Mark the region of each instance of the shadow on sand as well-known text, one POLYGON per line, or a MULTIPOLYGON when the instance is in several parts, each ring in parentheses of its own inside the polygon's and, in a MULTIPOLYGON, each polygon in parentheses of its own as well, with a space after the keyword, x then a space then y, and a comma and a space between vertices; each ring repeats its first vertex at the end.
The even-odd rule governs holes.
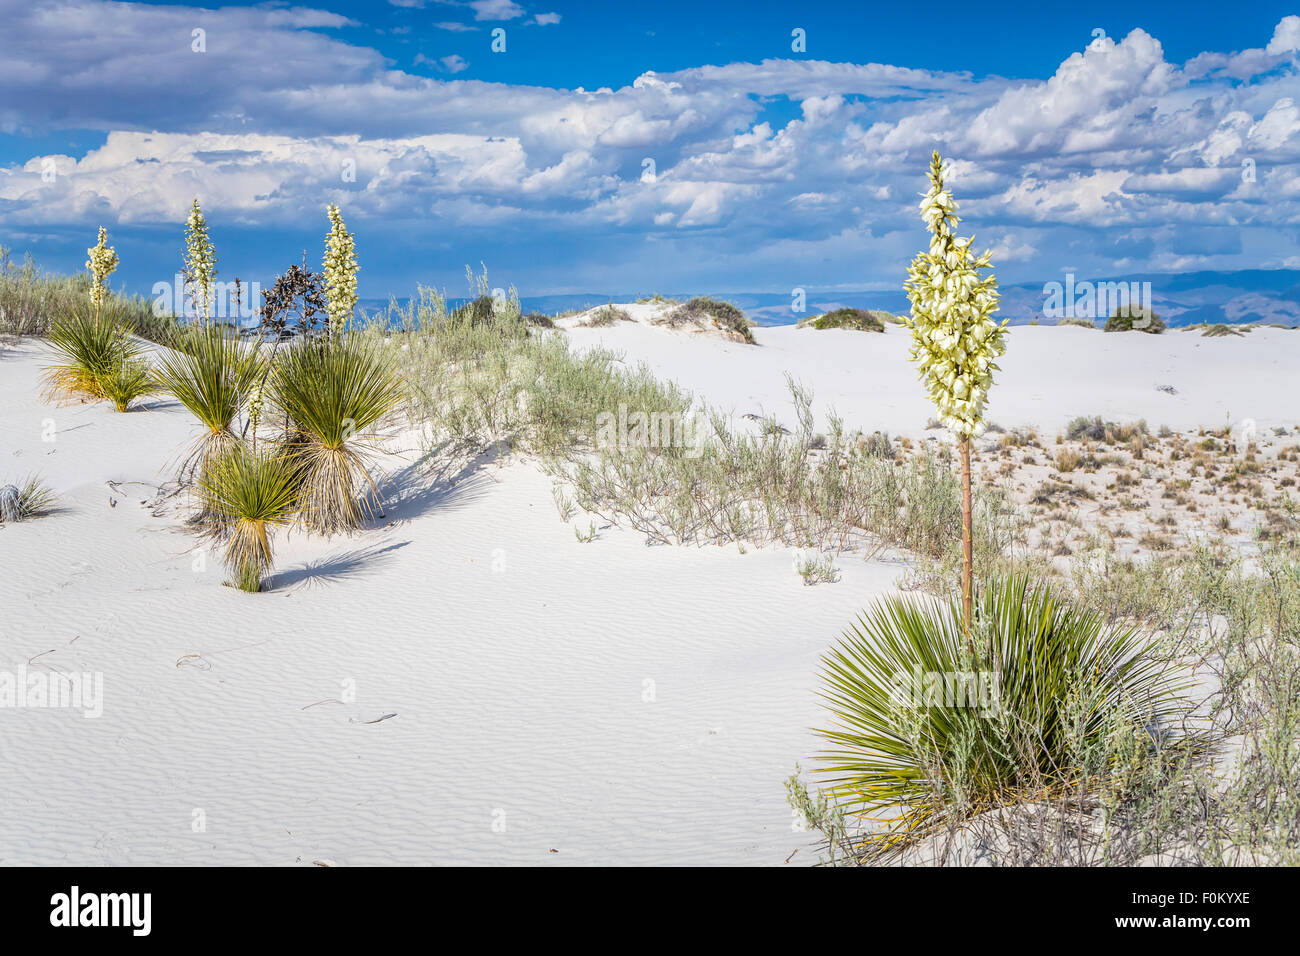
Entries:
MULTIPOLYGON (((483 472, 486 466, 499 459, 491 452, 436 470, 430 477, 423 461, 413 463, 390 477, 385 483, 388 494, 371 527, 374 531, 408 523, 430 512, 462 508, 481 497, 491 485, 491 479, 483 472)), ((343 580, 368 576, 381 570, 393 552, 408 545, 410 540, 386 544, 378 543, 342 551, 288 570, 275 573, 269 582, 270 588, 323 586, 343 580)))
POLYGON ((300 567, 274 573, 269 583, 270 588, 324 586, 338 581, 365 577, 380 571, 391 553, 408 545, 408 540, 385 545, 377 544, 339 552, 305 564, 300 567))

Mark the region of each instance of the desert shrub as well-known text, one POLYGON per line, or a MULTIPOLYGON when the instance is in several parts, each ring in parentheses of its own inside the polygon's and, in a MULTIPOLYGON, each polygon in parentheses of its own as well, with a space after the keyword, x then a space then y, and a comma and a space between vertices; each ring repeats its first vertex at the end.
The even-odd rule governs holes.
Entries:
POLYGON ((403 393, 394 362, 374 339, 361 334, 301 337, 281 352, 269 375, 271 400, 288 418, 287 452, 296 467, 301 524, 324 534, 357 528, 371 514, 378 487, 371 472, 371 462, 377 450, 373 442, 374 432, 399 407, 403 393))
POLYGON ((824 658, 823 687, 833 726, 820 732, 829 746, 818 758, 833 802, 842 813, 875 821, 859 843, 860 857, 872 861, 893 856, 926 838, 994 809, 1078 794, 1080 782, 1122 784, 1123 769, 1110 763, 1119 738, 1133 757, 1147 759, 1163 751, 1204 751, 1203 738, 1175 731, 1191 706, 1179 696, 1181 686, 1169 666, 1144 654, 1144 639, 1135 631, 1107 627, 1097 615, 1060 602, 1047 587, 1015 576, 982 589, 971 644, 963 638, 961 602, 888 597, 866 612, 824 658))
POLYGON ((56 497, 52 490, 38 476, 30 475, 20 484, 11 484, 0 487, 0 523, 20 521, 47 513, 53 504, 56 497))
POLYGON ((1144 438, 1150 434, 1146 420, 1123 424, 1103 420, 1100 416, 1079 416, 1069 422, 1066 429, 1066 436, 1071 440, 1080 440, 1084 439, 1107 444, 1127 444, 1138 438, 1144 438))
POLYGON ((265 574, 272 564, 273 555, 270 531, 274 526, 287 524, 298 510, 296 467, 280 449, 257 452, 236 443, 212 460, 200 479, 200 491, 205 512, 215 516, 228 533, 225 548, 225 560, 235 586, 246 591, 260 591, 265 574))
MULTIPOLYGON (((693 545, 733 543, 776 544, 838 552, 862 547, 870 554, 888 547, 907 549, 923 560, 914 570, 916 586, 928 586, 946 576, 960 551, 952 543, 961 526, 959 487, 950 455, 928 451, 896 461, 893 453, 883 455, 885 436, 874 438, 847 433, 842 421, 832 415, 825 433, 814 430, 810 394, 791 382, 796 427, 791 431, 771 420, 760 423, 757 433, 736 429, 727 417, 709 409, 701 414, 693 446, 598 447, 593 454, 567 457, 555 465, 572 488, 579 507, 611 524, 635 529, 650 542, 693 545)), ((990 489, 981 493, 980 521, 1004 511, 990 502, 998 493, 990 489)), ((990 551, 1004 547, 1008 538, 990 529, 984 539, 990 551)))
POLYGON ((453 309, 450 314, 450 318, 453 322, 473 324, 492 324, 496 318, 497 306, 495 298, 490 295, 481 295, 453 309))
POLYGON ((580 323, 581 327, 588 327, 593 328, 608 327, 620 322, 633 322, 631 315, 625 310, 610 304, 593 311, 588 319, 580 323))
MULTIPOLYGON (((29 255, 21 265, 13 261, 10 251, 0 245, 0 335, 34 336, 45 335, 54 321, 88 310, 91 305, 91 276, 85 272, 68 276, 41 271, 29 255)), ((111 315, 131 332, 150 341, 171 346, 182 327, 170 313, 156 313, 152 302, 142 297, 128 297, 109 292, 103 306, 104 313, 111 315)))
POLYGON ((91 401, 109 398, 106 387, 110 387, 119 398, 131 399, 132 383, 137 387, 146 387, 136 381, 135 372, 139 369, 144 348, 108 308, 96 316, 87 305, 54 321, 46 330, 48 340, 61 359, 43 372, 47 399, 64 401, 91 401))
POLYGON ((294 264, 278 277, 270 289, 262 290, 263 304, 259 311, 261 332, 266 336, 277 339, 297 335, 331 331, 323 276, 294 264))
POLYGON ((1137 306, 1121 305, 1116 308, 1115 312, 1107 321, 1104 328, 1106 332, 1139 330, 1147 333, 1156 334, 1162 333, 1166 328, 1165 322, 1151 309, 1137 306))
POLYGON ((1238 337, 1243 336, 1246 334, 1242 329, 1232 325, 1224 324, 1207 324, 1202 327, 1201 337, 1238 337))
POLYGON ((717 328, 752 345, 754 341, 750 323, 742 311, 730 303, 705 296, 693 298, 673 309, 660 319, 658 323, 676 327, 688 324, 703 328, 712 327, 717 328))
POLYGON ((1062 449, 1057 452, 1054 464, 1056 468, 1059 472, 1066 473, 1070 472, 1077 468, 1082 463, 1082 458, 1077 452, 1067 449, 1062 449))
MULTIPOLYGON (((595 348, 576 355, 562 337, 499 333, 491 327, 458 327, 439 322, 433 297, 426 306, 408 305, 393 317, 393 324, 412 329, 387 338, 408 391, 411 418, 426 425, 425 462, 442 469, 490 450, 535 453, 581 509, 609 523, 636 529, 650 541, 664 543, 772 543, 834 551, 856 546, 908 548, 926 559, 915 571, 918 587, 947 578, 960 554, 952 539, 960 529, 960 499, 953 461, 946 452, 899 456, 885 434, 852 435, 834 418, 825 433, 814 428, 810 395, 792 383, 796 427, 791 431, 768 419, 755 430, 737 429, 727 417, 693 403, 691 395, 642 366, 628 366, 617 353, 595 348), (651 425, 667 423, 680 442, 600 442, 600 416, 616 417, 620 408, 645 415, 651 425)), ((1000 489, 980 489, 976 512, 981 531, 977 562, 990 574, 1020 531, 1000 489)))
POLYGON ((1073 317, 1059 319, 1056 323, 1057 326, 1073 326, 1096 329, 1096 322, 1092 319, 1073 317))
POLYGON ((820 330, 835 328, 842 328, 862 331, 885 332, 884 321, 875 313, 866 309, 843 308, 826 313, 807 322, 812 328, 820 330))

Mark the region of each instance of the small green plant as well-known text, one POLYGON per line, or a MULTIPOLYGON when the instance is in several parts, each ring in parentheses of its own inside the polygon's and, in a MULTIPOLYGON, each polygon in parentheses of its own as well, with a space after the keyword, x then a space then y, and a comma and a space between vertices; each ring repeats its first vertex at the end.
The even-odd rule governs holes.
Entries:
POLYGON ((375 449, 367 435, 396 410, 404 394, 391 357, 371 338, 355 334, 332 339, 316 336, 301 337, 281 353, 269 380, 272 400, 287 416, 290 425, 286 443, 296 464, 300 487, 303 525, 325 534, 356 528, 373 512, 372 499, 379 490, 369 468, 375 449))
POLYGON ((822 583, 834 583, 839 580, 839 573, 834 561, 834 556, 830 554, 810 553, 800 550, 795 552, 794 561, 794 571, 802 578, 804 586, 810 586, 822 583))
POLYGON ((126 412, 133 401, 158 392, 159 388, 148 361, 142 358, 124 359, 120 364, 113 364, 100 375, 99 384, 105 398, 110 401, 118 412, 126 412))
POLYGON ((279 451, 255 452, 237 443, 212 460, 200 480, 200 490, 205 511, 214 516, 229 533, 226 543, 225 560, 235 586, 247 592, 261 591, 264 576, 272 564, 273 556, 270 532, 275 526, 287 524, 298 510, 294 470, 290 461, 279 451))
POLYGON ((1057 326, 1074 326, 1092 329, 1096 329, 1096 322, 1092 319, 1073 317, 1059 319, 1056 323, 1057 326))
POLYGON ((7 485, 0 488, 0 523, 20 521, 47 513, 56 499, 55 493, 37 476, 31 474, 19 485, 7 485))

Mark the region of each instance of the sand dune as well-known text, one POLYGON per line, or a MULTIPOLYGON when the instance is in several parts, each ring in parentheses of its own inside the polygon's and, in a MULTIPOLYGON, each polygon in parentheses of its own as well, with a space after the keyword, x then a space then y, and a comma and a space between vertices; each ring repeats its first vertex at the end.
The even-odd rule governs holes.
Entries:
MULTIPOLYGON (((781 781, 816 749, 815 672, 820 654, 864 604, 895 586, 901 564, 844 558, 840 583, 804 588, 786 552, 649 547, 634 533, 607 528, 586 545, 556 516, 549 479, 528 462, 484 463, 453 485, 407 485, 376 528, 352 538, 280 537, 274 590, 253 596, 223 586, 219 556, 197 548, 176 510, 152 501, 194 428, 190 415, 168 399, 124 415, 101 405, 50 407, 37 397, 44 346, 28 341, 0 355, 0 481, 39 471, 60 496, 61 509, 47 518, 0 527, 0 670, 103 674, 103 715, 88 719, 75 709, 14 709, 4 714, 0 862, 41 864, 722 863, 780 865, 813 862, 808 835, 793 831, 781 781)), ((1243 338, 1203 339, 1191 333, 1109 335, 1080 329, 1016 328, 993 398, 993 420, 1053 429, 1079 413, 1187 427, 1249 416, 1260 424, 1295 424, 1289 384, 1300 363, 1300 333, 1262 328, 1243 338)), ((566 332, 578 348, 607 344, 734 412, 789 412, 784 373, 814 387, 820 411, 834 405, 853 427, 919 434, 931 413, 906 359, 907 335, 764 327, 753 346, 635 323, 566 332)))

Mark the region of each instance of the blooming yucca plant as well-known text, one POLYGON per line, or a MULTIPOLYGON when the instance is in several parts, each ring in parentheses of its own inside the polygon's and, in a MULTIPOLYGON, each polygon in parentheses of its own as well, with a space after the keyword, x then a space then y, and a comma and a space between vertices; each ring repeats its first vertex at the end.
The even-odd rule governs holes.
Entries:
POLYGON ((972 541, 970 471, 970 441, 985 431, 984 415, 996 365, 994 360, 1005 351, 1006 321, 1000 324, 991 319, 999 299, 989 251, 977 256, 972 251, 973 237, 962 239, 955 236, 957 203, 944 183, 944 166, 939 152, 933 152, 929 172, 930 186, 920 205, 921 214, 932 235, 928 251, 919 253, 910 266, 905 287, 911 303, 911 314, 907 321, 913 333, 912 359, 918 364, 923 385, 939 412, 940 421, 958 437, 962 471, 963 547, 963 603, 968 630, 972 605, 972 541))
POLYGON ((213 285, 217 275, 215 251, 209 237, 206 221, 196 197, 187 220, 185 267, 191 287, 191 298, 205 326, 208 322, 213 302, 213 285))
POLYGON ((327 300, 328 329, 330 334, 347 330, 357 304, 357 265, 354 236, 348 231, 337 206, 332 204, 326 209, 332 227, 327 236, 323 270, 327 300))
POLYGON ((91 301, 96 317, 100 314, 107 291, 107 279, 120 263, 113 247, 107 245, 107 234, 104 228, 100 227, 98 233, 98 241, 95 247, 87 249, 88 259, 85 267, 92 272, 91 301))

